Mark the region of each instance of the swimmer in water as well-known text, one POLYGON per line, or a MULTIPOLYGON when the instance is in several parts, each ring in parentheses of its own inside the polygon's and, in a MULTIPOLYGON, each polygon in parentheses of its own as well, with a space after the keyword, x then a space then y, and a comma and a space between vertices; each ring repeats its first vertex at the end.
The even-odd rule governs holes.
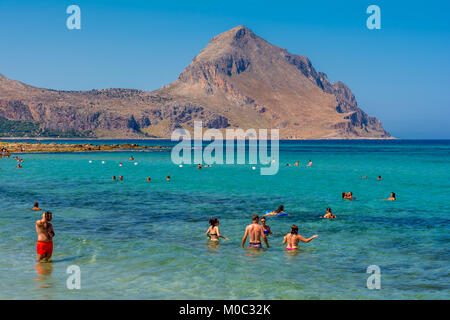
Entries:
POLYGON ((272 234, 270 227, 267 225, 266 224, 266 219, 264 216, 260 219, 261 223, 262 228, 263 226, 263 231, 266 236, 268 236, 272 234))
POLYGON ((308 166, 312 166, 312 161, 310 159, 309 162, 307 166, 310 167, 308 166))
POLYGON ((198 164, 197 170, 198 168, 198 170, 202 169, 202 164, 198 164))
POLYGON ((304 238, 300 235, 298 235, 298 227, 294 223, 291 228, 291 232, 285 235, 284 239, 283 240, 283 245, 287 243, 286 251, 287 250, 297 250, 299 241, 305 242, 307 243, 314 239, 318 237, 318 235, 315 235, 307 239, 304 238))
POLYGON ((39 206, 38 202, 35 202, 34 204, 34 208, 33 206, 32 210, 37 211, 39 211, 43 209, 39 208, 39 206))
POLYGON ((231 240, 226 237, 220 234, 219 229, 219 221, 217 218, 216 218, 209 219, 209 221, 210 226, 208 229, 205 234, 209 237, 211 241, 215 241, 218 242, 220 237, 226 240, 231 240))
POLYGON ((147 177, 147 182, 151 182, 151 177, 149 177, 151 176, 147 177))
POLYGON ((112 179, 114 181, 116 181, 116 176, 113 176, 112 179))
POLYGON ((391 196, 389 198, 385 199, 382 200, 386 200, 395 201, 396 200, 396 196, 394 192, 391 192, 391 196))
POLYGON ((22 166, 19 162, 16 167, 17 168, 22 168, 22 166))
POLYGON ((263 227, 257 223, 259 223, 259 216, 255 214, 255 215, 252 216, 252 224, 251 224, 246 227, 244 236, 242 240, 241 246, 244 248, 246 241, 248 236, 250 236, 249 243, 249 247, 252 248, 262 248, 261 237, 262 237, 268 249, 270 247, 269 246, 267 238, 263 231, 263 227))
POLYGON ((123 181, 123 176, 119 176, 119 181, 123 181))
POLYGON ((362 179, 367 179, 367 175, 366 175, 362 177, 360 178, 362 179))
POLYGON ((171 178, 170 175, 167 175, 166 181, 170 181, 171 178))
POLYGON ((298 168, 299 164, 299 161, 298 161, 296 162, 295 162, 294 166, 297 166, 298 168))
POLYGON ((120 162, 119 165, 120 167, 123 166, 122 162, 120 162))
POLYGON ((323 218, 328 219, 334 219, 337 217, 331 212, 331 208, 327 208, 326 210, 326 214, 323 217, 323 218))
POLYGON ((38 236, 37 243, 37 258, 38 262, 45 260, 49 261, 51 258, 53 250, 53 242, 52 240, 55 234, 52 224, 50 222, 52 219, 52 213, 48 211, 42 215, 42 220, 36 221, 36 231, 38 236))
POLYGON ((286 165, 287 166, 291 166, 288 162, 286 165))
POLYGON ((352 192, 348 192, 345 197, 345 199, 350 200, 356 199, 353 197, 353 196, 352 192))
POLYGON ((284 213, 284 206, 282 205, 280 205, 277 210, 271 212, 264 215, 264 216, 268 216, 277 215, 280 213, 284 213))
POLYGON ((380 181, 382 180, 381 176, 378 176, 377 180, 380 181))
POLYGON ((134 161, 134 157, 132 156, 130 156, 129 160, 132 161, 134 161))

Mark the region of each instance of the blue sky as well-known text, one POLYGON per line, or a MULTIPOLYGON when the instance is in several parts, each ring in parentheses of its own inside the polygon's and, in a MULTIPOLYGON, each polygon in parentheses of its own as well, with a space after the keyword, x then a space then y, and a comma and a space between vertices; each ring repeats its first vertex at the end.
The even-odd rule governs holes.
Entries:
POLYGON ((394 136, 400 138, 450 138, 450 18, 450 3, 446 1, 395 1, 365 0, 353 1, 298 0, 280 1, 220 1, 210 0, 170 1, 114 1, 17 1, 1 0, 0 5, 0 74, 39 87, 70 90, 84 90, 118 87, 153 90, 174 81, 182 70, 213 36, 239 25, 244 25, 268 41, 293 53, 307 56, 318 71, 325 72, 331 81, 341 80, 351 88, 363 110, 381 120, 384 127, 394 136), (81 30, 68 30, 66 26, 66 8, 74 3, 81 8, 81 30), (366 26, 366 8, 373 3, 381 8, 381 30, 369 30, 366 26))

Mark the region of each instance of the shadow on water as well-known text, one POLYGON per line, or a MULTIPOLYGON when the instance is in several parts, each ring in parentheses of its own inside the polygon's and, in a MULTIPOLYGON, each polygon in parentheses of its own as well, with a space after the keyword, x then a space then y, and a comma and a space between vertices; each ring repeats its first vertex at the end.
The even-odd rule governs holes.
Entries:
POLYGON ((57 263, 64 262, 73 261, 75 260, 83 257, 83 255, 79 255, 81 256, 76 256, 68 257, 56 260, 52 260, 53 263, 57 263))

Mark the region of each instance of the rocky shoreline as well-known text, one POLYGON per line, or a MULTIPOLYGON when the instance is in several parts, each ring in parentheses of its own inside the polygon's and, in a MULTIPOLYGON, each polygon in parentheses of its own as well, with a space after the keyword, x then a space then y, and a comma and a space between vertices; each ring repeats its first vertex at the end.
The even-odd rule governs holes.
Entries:
POLYGON ((77 152, 100 151, 136 150, 159 150, 170 149, 169 147, 157 146, 141 146, 137 144, 120 144, 107 145, 103 144, 99 145, 87 144, 70 144, 48 143, 32 143, 24 142, 20 143, 0 142, 0 151, 4 156, 8 153, 20 153, 65 152, 77 152))

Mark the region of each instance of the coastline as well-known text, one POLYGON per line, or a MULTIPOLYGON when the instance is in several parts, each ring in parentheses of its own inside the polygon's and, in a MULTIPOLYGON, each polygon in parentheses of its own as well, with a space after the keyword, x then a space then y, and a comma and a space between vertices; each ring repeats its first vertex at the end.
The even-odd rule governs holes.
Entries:
POLYGON ((8 154, 14 154, 18 153, 22 154, 31 153, 48 153, 71 152, 119 151, 140 150, 163 150, 170 149, 170 147, 159 146, 141 146, 137 144, 127 144, 129 143, 121 144, 107 145, 103 144, 99 145, 87 144, 68 144, 48 143, 48 144, 21 142, 17 143, 11 142, 6 142, 0 141, 0 150, 4 148, 7 150, 2 152, 2 156, 8 156, 8 154))

